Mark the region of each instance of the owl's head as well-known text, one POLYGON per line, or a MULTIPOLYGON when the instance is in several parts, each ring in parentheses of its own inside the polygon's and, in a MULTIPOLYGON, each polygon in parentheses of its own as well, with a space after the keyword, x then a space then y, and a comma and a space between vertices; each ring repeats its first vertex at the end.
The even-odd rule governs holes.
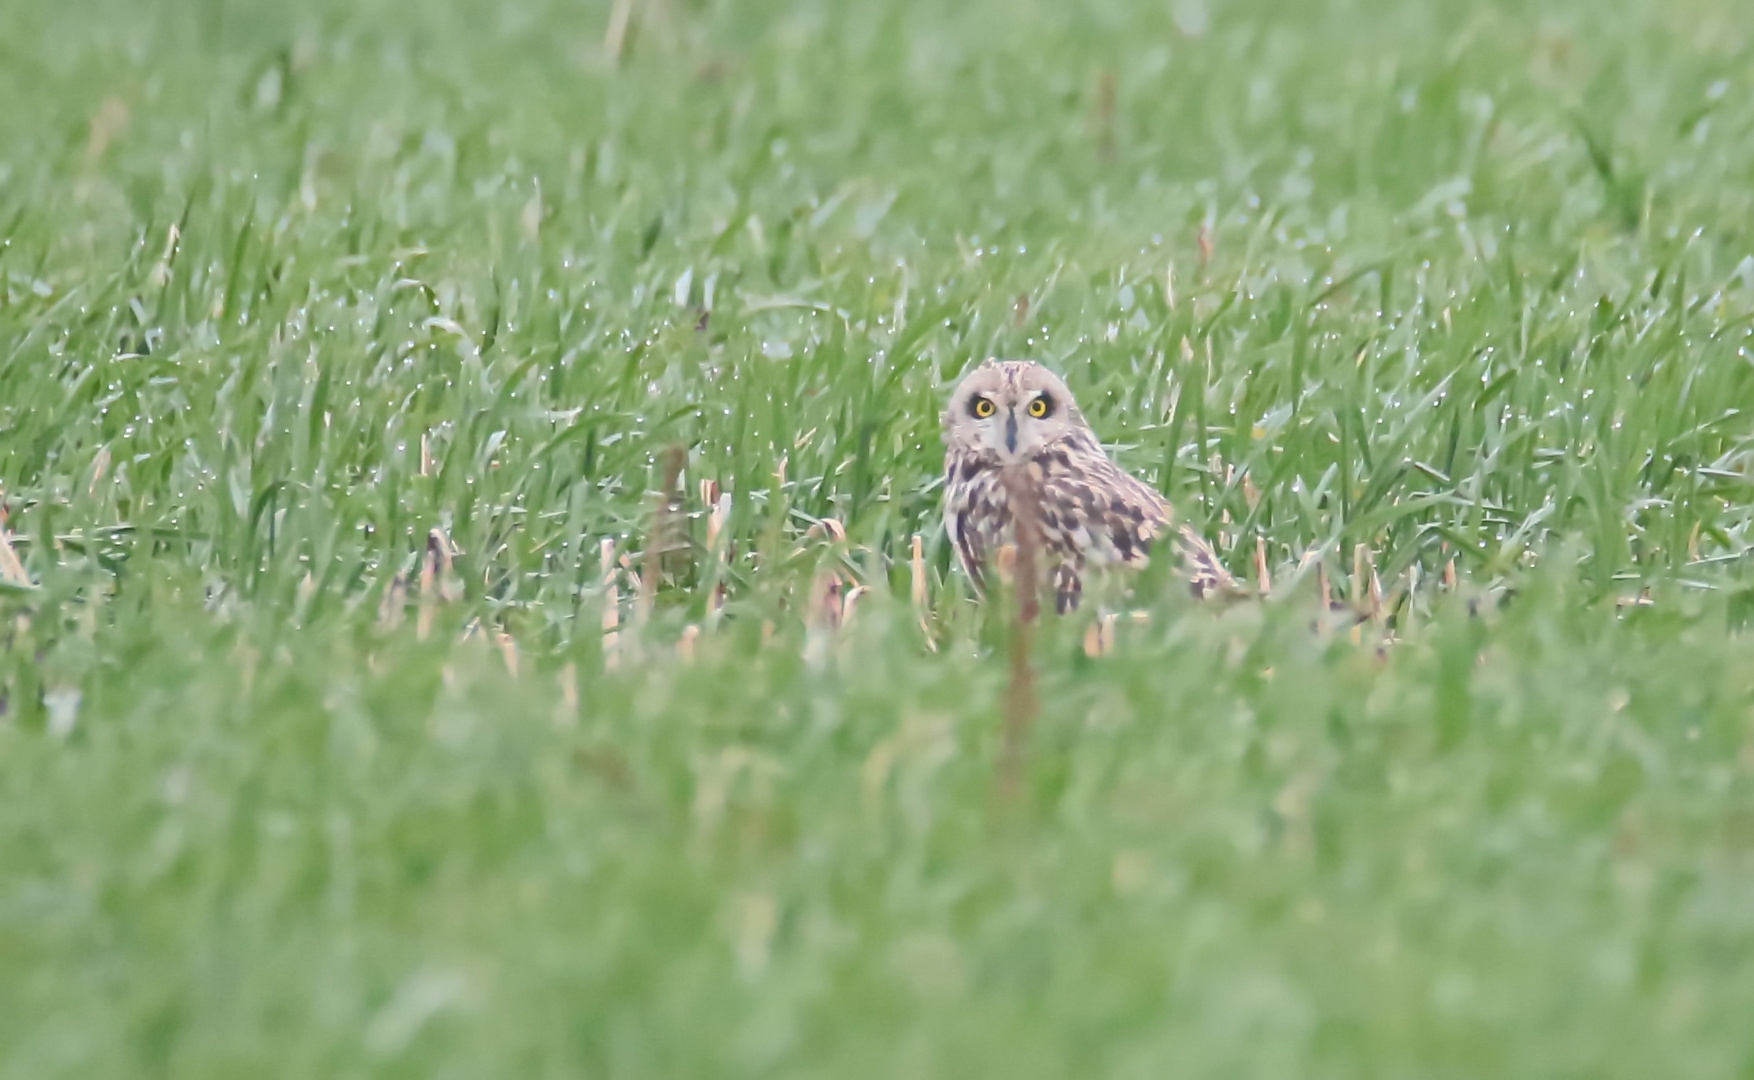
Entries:
POLYGON ((945 437, 949 447, 975 452, 1004 464, 1029 460, 1043 449, 1088 426, 1062 379, 1035 362, 987 360, 964 378, 953 393, 944 416, 945 437))

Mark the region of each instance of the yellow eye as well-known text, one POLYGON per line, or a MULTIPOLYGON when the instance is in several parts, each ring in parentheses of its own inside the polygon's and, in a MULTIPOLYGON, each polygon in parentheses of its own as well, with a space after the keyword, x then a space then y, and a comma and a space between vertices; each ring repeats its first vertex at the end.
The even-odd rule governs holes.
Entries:
POLYGON ((996 411, 996 407, 990 399, 982 397, 975 400, 972 410, 974 416, 983 419, 992 417, 996 411))
POLYGON ((1051 410, 1046 396, 1032 400, 1027 408, 1028 415, 1038 419, 1045 418, 1051 410))

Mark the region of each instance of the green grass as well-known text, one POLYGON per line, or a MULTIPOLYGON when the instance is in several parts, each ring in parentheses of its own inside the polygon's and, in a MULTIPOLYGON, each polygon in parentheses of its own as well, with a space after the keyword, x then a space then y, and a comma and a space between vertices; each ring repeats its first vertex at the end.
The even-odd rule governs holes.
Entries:
POLYGON ((1062 3, 642 2, 619 64, 604 55, 608 3, 0 2, 0 487, 30 584, 0 590, 0 1076, 1754 1077, 1754 575, 1747 566, 1754 443, 1754 26, 1735 0, 1062 3), (1042 628, 1040 706, 1015 800, 1000 797, 1002 633, 969 598, 936 527, 939 403, 961 370, 989 354, 1036 356, 1064 372, 1101 435, 1249 576, 1258 538, 1281 586, 1270 604, 1198 610, 1153 569, 1113 656, 1087 660, 1076 620, 1042 628), (640 570, 665 452, 682 446, 690 552, 671 553, 652 616, 634 627, 631 576, 610 595, 597 559, 606 538, 640 570), (1356 546, 1369 549, 1397 613, 1391 651, 1312 633, 1314 550, 1346 593, 1356 546), (838 634, 805 627, 812 580, 831 567, 871 589, 838 634), (420 615, 419 563, 435 528, 458 547, 452 600, 420 615), (733 494, 724 569, 707 550, 703 481, 733 494), (928 627, 911 606, 908 545, 926 536, 928 627), (606 658, 603 606, 619 599, 623 635, 606 658), (823 517, 845 522, 844 545, 804 536, 823 517), (1465 597, 1505 598, 1476 619, 1465 597))

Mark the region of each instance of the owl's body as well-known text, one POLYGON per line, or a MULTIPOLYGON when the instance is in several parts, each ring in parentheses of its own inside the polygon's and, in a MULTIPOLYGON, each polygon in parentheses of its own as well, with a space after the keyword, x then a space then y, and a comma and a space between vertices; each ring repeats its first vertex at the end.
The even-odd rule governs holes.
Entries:
POLYGON ((963 567, 978 587, 984 586, 991 560, 1016 538, 1012 492, 1025 483, 1036 495, 1045 582, 1054 592, 1057 610, 1065 612, 1079 604, 1087 570, 1143 568, 1155 541, 1172 532, 1182 566, 1196 597, 1239 587, 1201 537, 1186 528, 1174 528, 1172 508, 1160 493, 1117 467, 1105 453, 1063 383, 1047 369, 1031 362, 987 361, 962 381, 945 412, 946 464, 945 518, 947 531, 963 567))

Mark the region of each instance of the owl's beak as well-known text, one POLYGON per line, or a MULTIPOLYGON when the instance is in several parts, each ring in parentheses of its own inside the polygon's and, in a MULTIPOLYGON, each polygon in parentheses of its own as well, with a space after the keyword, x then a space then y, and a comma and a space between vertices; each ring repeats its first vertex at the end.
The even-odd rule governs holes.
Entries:
POLYGON ((1017 448, 1018 426, 1015 409, 1008 411, 1005 430, 1005 441, 1008 452, 1015 455, 1017 448))

